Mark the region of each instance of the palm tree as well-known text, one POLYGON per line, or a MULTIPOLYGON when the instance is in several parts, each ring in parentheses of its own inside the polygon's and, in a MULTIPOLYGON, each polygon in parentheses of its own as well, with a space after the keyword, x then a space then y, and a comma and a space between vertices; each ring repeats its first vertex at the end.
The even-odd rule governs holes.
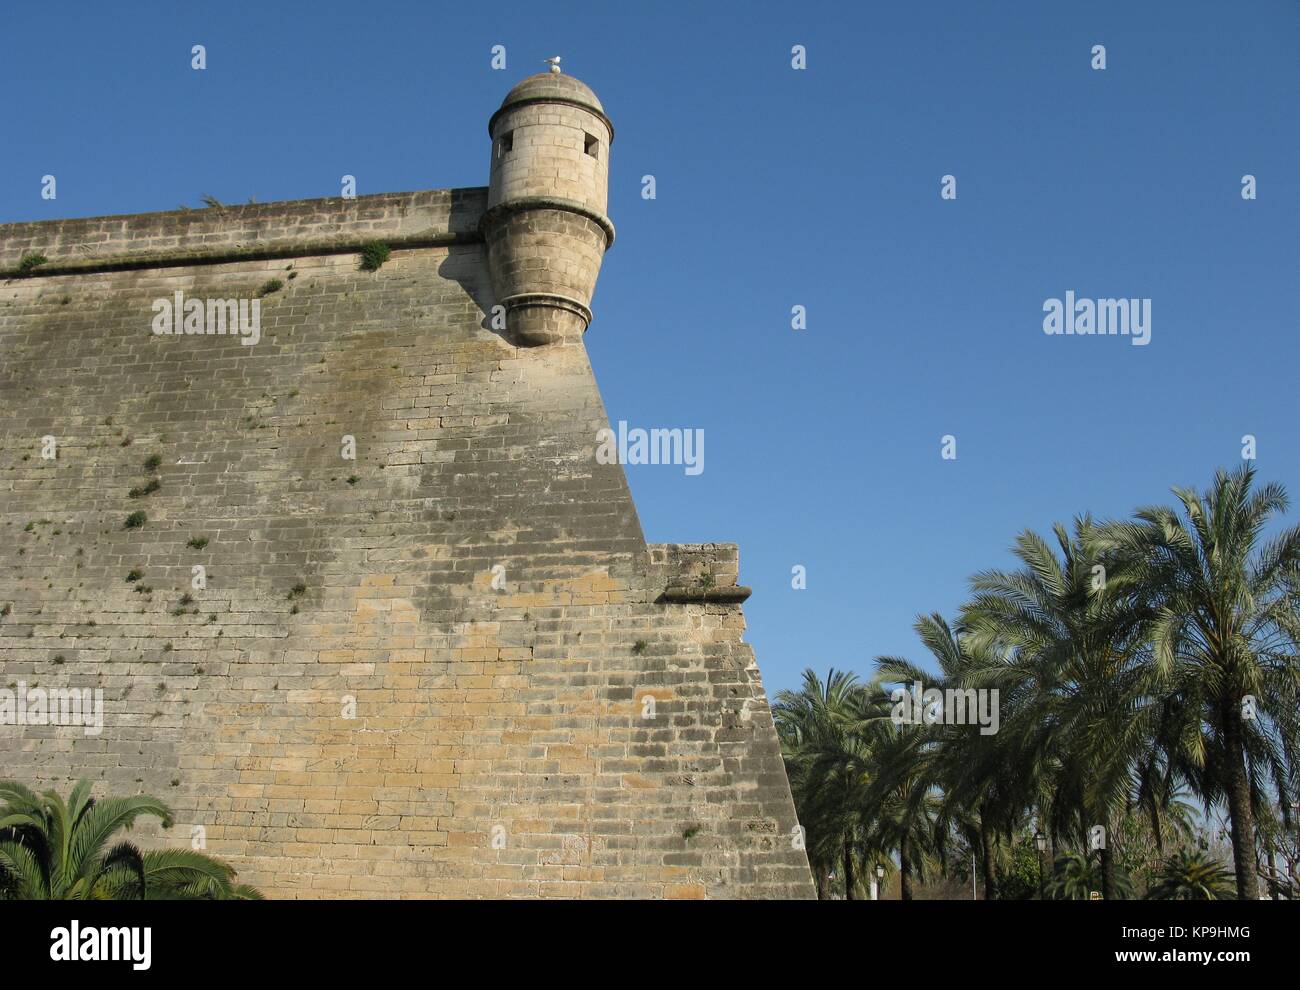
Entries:
POLYGON ((1012 756, 1014 771, 1036 794, 1038 819, 1050 834, 1054 849, 1065 839, 1080 843, 1090 840, 1100 825, 1104 841, 1098 846, 1102 895, 1108 899, 1120 895, 1113 845, 1113 824, 1135 790, 1134 768, 1152 755, 1160 712, 1151 701, 1160 694, 1143 650, 1144 610, 1135 596, 1133 568, 1097 551, 1092 519, 1076 519, 1072 535, 1060 524, 1053 526, 1057 549, 1031 530, 1020 534, 1014 552, 1025 566, 1016 571, 985 570, 971 579, 975 596, 961 614, 971 648, 1004 652, 1007 669, 998 675, 1018 702, 1003 720, 1003 754, 1012 756))
POLYGON ((1169 683, 1169 711, 1176 714, 1177 759, 1185 776, 1207 804, 1225 798, 1229 814, 1237 892, 1242 900, 1259 897, 1255 855, 1255 808, 1268 801, 1268 779, 1283 800, 1289 799, 1288 772, 1300 732, 1300 680, 1297 676, 1297 643, 1300 633, 1295 594, 1300 585, 1300 527, 1291 527, 1264 544, 1261 534, 1273 516, 1286 510, 1289 501, 1281 485, 1269 484, 1252 493, 1254 470, 1245 465, 1231 474, 1221 470, 1204 496, 1191 489, 1174 488, 1183 513, 1161 506, 1140 508, 1133 521, 1112 523, 1102 528, 1100 545, 1126 558, 1148 596, 1153 619, 1150 633, 1156 665, 1169 683))
POLYGON ((896 726, 884 715, 879 713, 879 702, 872 704, 873 699, 863 699, 870 708, 858 731, 873 741, 870 747, 873 759, 871 778, 865 797, 865 812, 868 819, 867 839, 871 848, 898 855, 901 900, 913 899, 913 879, 924 879, 938 852, 940 838, 936 829, 939 800, 931 764, 934 753, 924 726, 896 726))
POLYGON ((1231 899, 1235 893, 1232 873, 1216 861, 1199 852, 1181 850, 1164 861, 1159 879, 1147 895, 1150 900, 1208 900, 1231 899))
POLYGON ((165 829, 174 824, 170 809, 156 798, 145 796, 108 798, 98 802, 90 796, 90 784, 83 779, 75 785, 66 804, 54 790, 38 795, 12 780, 0 784, 0 900, 243 899, 261 898, 254 888, 232 884, 234 870, 220 861, 189 849, 171 849, 143 852, 125 840, 109 846, 116 832, 130 829, 139 817, 150 816, 160 819, 165 829))
POLYGON ((875 863, 898 853, 902 899, 912 899, 913 880, 925 874, 932 849, 937 798, 926 775, 926 740, 923 734, 902 732, 890 719, 890 701, 878 680, 860 684, 853 674, 831 670, 825 682, 807 669, 800 692, 780 692, 773 710, 796 806, 807 836, 806 847, 823 897, 829 893, 823 880, 837 865, 843 869, 846 899, 857 899, 859 877, 875 863))
POLYGON ((773 713, 800 822, 805 830, 805 845, 822 900, 829 897, 829 877, 839 865, 843 871, 846 900, 856 899, 859 867, 863 866, 863 809, 872 758, 865 741, 853 730, 860 719, 857 696, 861 688, 854 674, 831 669, 824 683, 811 669, 806 669, 800 692, 782 691, 777 696, 773 713))
MULTIPOLYGON (((925 755, 928 770, 923 787, 940 789, 942 796, 936 811, 935 834, 940 838, 956 832, 977 855, 982 876, 985 900, 994 898, 996 887, 996 859, 1001 848, 999 833, 1012 834, 1021 823, 1026 802, 1014 779, 1003 772, 1006 756, 996 735, 981 733, 979 725, 933 725, 926 727, 931 751, 925 755)), ((920 669, 901 657, 877 657, 877 676, 888 683, 918 682, 940 690, 998 690, 1005 667, 1000 655, 976 647, 938 613, 918 617, 913 627, 939 666, 939 675, 920 669)), ((939 841, 935 850, 941 864, 946 863, 947 842, 939 841)), ((1005 708, 998 697, 999 712, 1005 708)))
POLYGON ((1046 895, 1052 899, 1085 900, 1089 898, 1091 889, 1095 889, 1096 873, 1094 866, 1086 855, 1074 852, 1065 852, 1058 857, 1053 867, 1052 873, 1046 884, 1046 895))
MULTIPOLYGON (((1099 865, 1091 860, 1086 854, 1072 851, 1061 854, 1055 862, 1052 875, 1046 885, 1047 898, 1062 900, 1089 900, 1092 891, 1097 890, 1103 878, 1099 865)), ((1126 872, 1121 868, 1115 868, 1111 881, 1113 896, 1125 898, 1132 896, 1132 884, 1126 872)))

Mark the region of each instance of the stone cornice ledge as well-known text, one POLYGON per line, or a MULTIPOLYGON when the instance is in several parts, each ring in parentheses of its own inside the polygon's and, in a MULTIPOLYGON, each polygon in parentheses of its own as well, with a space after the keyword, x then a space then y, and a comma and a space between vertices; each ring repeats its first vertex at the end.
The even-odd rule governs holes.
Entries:
POLYGON ((699 585, 668 585, 659 598, 659 602, 676 603, 722 604, 740 604, 747 600, 752 593, 751 587, 735 585, 720 587, 706 587, 699 585))
POLYGON ((481 244, 479 224, 487 205, 487 188, 474 187, 250 204, 153 213, 0 224, 0 278, 11 280, 139 269, 151 269, 356 253, 367 243, 380 242, 395 250, 481 244), (33 254, 47 259, 24 270, 22 261, 33 254))
POLYGON ((559 197, 533 196, 512 199, 492 206, 485 211, 479 223, 480 231, 486 234, 492 225, 515 214, 535 210, 551 210, 574 213, 587 219, 601 227, 605 234, 607 251, 613 245, 616 234, 615 228, 608 216, 593 210, 578 201, 559 197))
POLYGON ((61 275, 158 268, 209 265, 237 262, 356 253, 371 242, 380 241, 393 250, 425 248, 481 243, 483 238, 477 231, 459 232, 438 231, 423 234, 350 236, 296 240, 288 240, 210 249, 172 250, 80 259, 52 259, 25 272, 18 268, 0 269, 1 279, 27 279, 61 275))

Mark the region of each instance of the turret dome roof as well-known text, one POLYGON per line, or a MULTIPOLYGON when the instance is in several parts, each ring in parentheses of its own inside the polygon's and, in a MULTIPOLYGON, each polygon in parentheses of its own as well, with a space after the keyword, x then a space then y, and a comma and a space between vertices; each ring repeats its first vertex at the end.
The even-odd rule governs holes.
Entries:
POLYGON ((545 102, 565 103, 585 108, 601 119, 609 128, 612 142, 613 128, 600 101, 590 87, 574 76, 562 73, 542 72, 523 79, 510 90, 489 123, 489 133, 499 116, 509 108, 523 104, 545 102))

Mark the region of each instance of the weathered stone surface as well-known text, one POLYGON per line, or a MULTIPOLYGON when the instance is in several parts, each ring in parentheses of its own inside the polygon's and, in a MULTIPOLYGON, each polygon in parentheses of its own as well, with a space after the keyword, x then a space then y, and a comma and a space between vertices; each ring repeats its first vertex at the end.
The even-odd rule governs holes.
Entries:
POLYGON ((0 284, 0 677, 0 684, 102 688, 105 726, 97 736, 70 726, 0 726, 0 774, 42 789, 89 777, 97 794, 153 792, 176 809, 176 829, 141 833, 148 844, 187 844, 200 825, 208 848, 273 897, 807 897, 813 892, 765 694, 744 632, 734 546, 646 546, 621 466, 596 463, 597 430, 609 425, 579 332, 531 347, 492 327, 492 280, 479 227, 488 196, 477 188, 0 227, 0 269, 13 270, 27 250, 45 253, 47 265, 0 284), (190 298, 250 298, 273 277, 285 285, 261 299, 261 342, 249 347, 233 336, 156 336, 151 302, 182 290, 190 298), (384 239, 395 249, 377 273, 358 271, 357 245, 384 239), (340 457, 345 436, 356 437, 356 461, 340 457), (57 459, 41 458, 44 436, 57 439, 57 459), (206 568, 206 589, 191 588, 193 566, 206 568), (140 528, 123 528, 134 510, 149 515, 140 528), (156 476, 159 490, 130 498, 156 476))

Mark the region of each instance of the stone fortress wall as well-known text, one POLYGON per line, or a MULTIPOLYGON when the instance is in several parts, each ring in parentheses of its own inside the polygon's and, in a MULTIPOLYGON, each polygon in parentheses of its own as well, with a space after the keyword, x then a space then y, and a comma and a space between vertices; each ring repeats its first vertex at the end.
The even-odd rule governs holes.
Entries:
POLYGON ((0 777, 62 791, 86 776, 97 793, 154 793, 175 809, 176 828, 136 832, 146 844, 189 844, 193 835, 271 897, 810 897, 814 893, 766 697, 744 627, 734 545, 646 545, 622 468, 593 456, 606 415, 583 343, 596 276, 614 230, 604 213, 611 127, 591 92, 568 76, 524 80, 494 118, 490 188, 429 191, 0 226, 0 687, 102 689, 104 728, 0 724, 0 777), (260 299, 260 338, 153 333, 155 299, 260 299), (357 251, 376 240, 393 250, 378 271, 359 271, 357 251), (29 251, 48 260, 20 272, 29 251))

